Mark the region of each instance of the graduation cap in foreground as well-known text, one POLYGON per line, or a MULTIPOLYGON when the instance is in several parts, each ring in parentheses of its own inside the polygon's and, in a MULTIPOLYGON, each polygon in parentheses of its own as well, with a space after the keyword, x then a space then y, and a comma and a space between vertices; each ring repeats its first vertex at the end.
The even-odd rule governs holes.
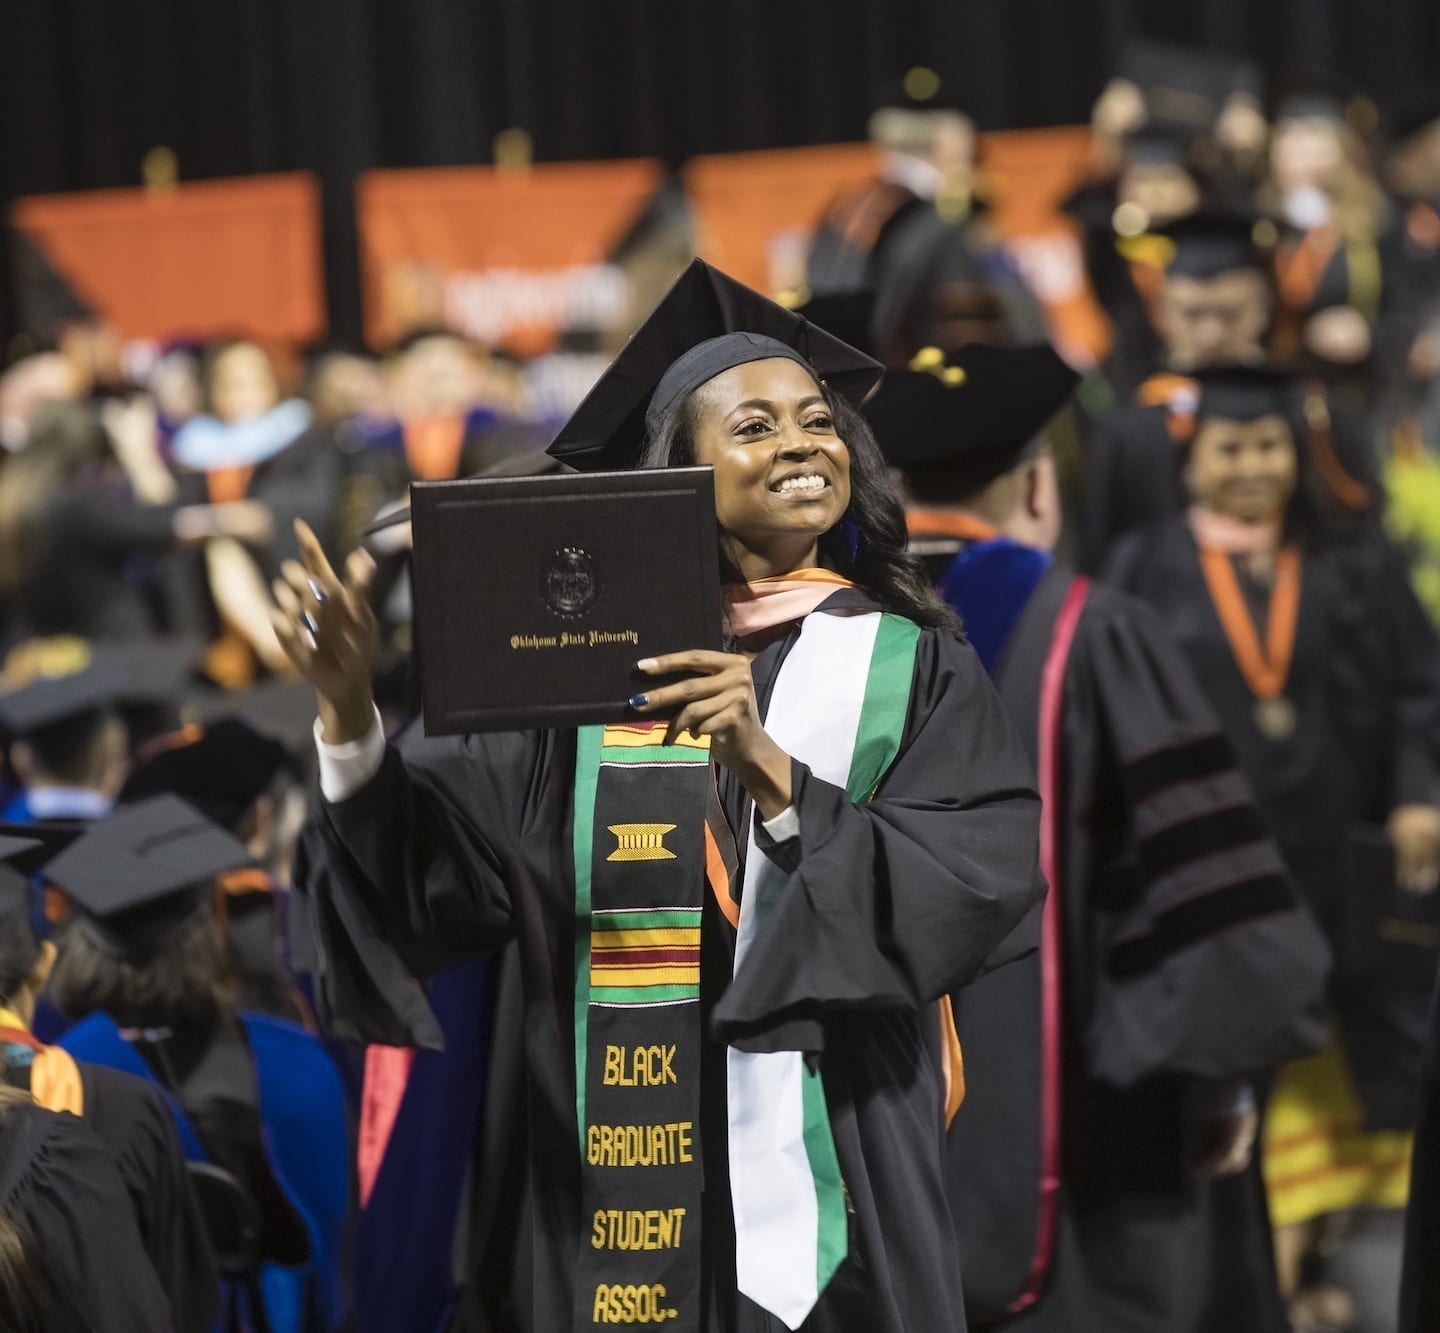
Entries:
POLYGON ((94 825, 46 867, 45 878, 69 895, 99 946, 130 963, 142 964, 154 955, 176 929, 212 904, 212 879, 219 874, 254 864, 245 846, 177 797, 166 794, 127 808, 94 825))
POLYGON ((883 373, 880 363, 807 320, 698 259, 685 270, 584 399, 548 449, 552 456, 582 471, 631 469, 640 457, 648 431, 674 403, 724 371, 752 361, 781 357, 798 361, 836 392, 859 405, 883 373))
POLYGON ((936 349, 924 349, 911 364, 917 368, 889 374, 865 411, 888 462, 903 469, 943 468, 959 489, 978 489, 1019 464, 1035 437, 1066 403, 1080 378, 1047 343, 1011 349, 975 344, 962 347, 947 359, 936 349))
MULTIPOLYGON (((231 716, 206 724, 191 724, 167 736, 158 737, 143 750, 120 795, 120 803, 125 806, 156 795, 173 794, 188 801, 205 816, 232 832, 289 761, 289 752, 281 742, 261 732, 240 717, 231 716)), ((313 691, 308 691, 311 719, 314 715, 313 691)))
POLYGON ((871 96, 871 110, 877 112, 892 109, 910 112, 947 112, 957 114, 967 114, 962 101, 956 96, 953 84, 947 84, 937 71, 929 66, 913 66, 900 78, 885 82, 873 88, 871 96))

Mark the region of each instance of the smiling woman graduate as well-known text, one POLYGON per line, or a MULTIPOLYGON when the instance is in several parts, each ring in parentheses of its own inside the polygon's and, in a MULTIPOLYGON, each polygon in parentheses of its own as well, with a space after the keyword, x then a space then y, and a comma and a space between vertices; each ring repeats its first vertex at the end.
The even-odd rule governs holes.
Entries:
MULTIPOLYGON (((320 1002, 341 1028, 380 1042, 432 1044, 437 1030, 415 980, 516 937, 524 976, 527 1116, 525 1198, 505 1201, 516 1256, 479 1296, 509 1326, 539 1331, 661 1321, 674 1330, 853 1330, 877 1333, 964 1328, 957 1254, 940 1172, 945 1085, 937 1001, 1030 936, 1017 928, 1043 892, 1036 874, 1037 801, 1027 763, 974 656, 904 550, 903 517, 870 432, 853 408, 880 370, 851 348, 697 261, 645 323, 559 436, 551 451, 579 468, 712 464, 732 651, 682 653, 638 665, 642 673, 686 672, 686 680, 633 697, 627 725, 384 743, 370 695, 368 559, 358 554, 338 579, 313 544, 277 587, 276 631, 319 693, 323 801, 306 832, 295 887, 314 947, 320 1002), (665 820, 667 859, 615 858, 614 824, 665 820), (670 726, 646 719, 679 704, 670 726)), ((493 1254, 471 1253, 470 1272, 497 1272, 493 1254)))

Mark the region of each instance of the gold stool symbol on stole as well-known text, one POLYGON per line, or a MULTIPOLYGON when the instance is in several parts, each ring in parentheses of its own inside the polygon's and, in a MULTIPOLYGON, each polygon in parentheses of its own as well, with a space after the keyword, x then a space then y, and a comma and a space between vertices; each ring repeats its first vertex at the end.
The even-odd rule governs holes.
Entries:
POLYGON ((676 859, 676 855, 664 846, 664 836, 678 826, 666 823, 629 823, 607 826, 609 831, 617 837, 617 848, 606 859, 610 862, 646 861, 676 859))

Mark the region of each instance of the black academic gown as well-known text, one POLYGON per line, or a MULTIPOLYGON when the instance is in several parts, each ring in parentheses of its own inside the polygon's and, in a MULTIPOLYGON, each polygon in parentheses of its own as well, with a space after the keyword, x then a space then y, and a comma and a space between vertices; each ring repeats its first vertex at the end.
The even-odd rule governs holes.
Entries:
MULTIPOLYGON (((794 1049, 795 1032, 818 1021, 825 1035, 821 1065, 839 1160, 853 1210, 849 1256, 803 1327, 811 1333, 898 1333, 965 1328, 957 1251, 940 1175, 942 1085, 933 1002, 975 977, 1036 903, 1036 802, 1030 770, 972 650, 947 632, 925 631, 921 638, 901 751, 870 803, 861 807, 796 763, 792 783, 800 831, 791 888, 733 981, 734 932, 707 893, 702 934, 701 1003, 708 1033, 702 1058, 704 1328, 710 1333, 779 1333, 780 1323, 736 1294, 725 1128, 725 1042, 755 1049, 794 1049)), ((303 837, 294 886, 321 1007, 342 1032, 388 1043, 430 1042, 435 1027, 415 980, 513 937, 518 943, 524 998, 527 1186, 507 1211, 516 1257, 504 1290, 487 1293, 496 1327, 546 1333, 571 1326, 581 1232, 573 1054, 574 876, 571 842, 575 733, 553 731, 414 740, 388 750, 377 777, 342 803, 322 803, 303 837)), ((762 712, 794 633, 762 652, 751 665, 762 712)), ((727 770, 717 770, 724 811, 741 847, 749 803, 727 770)))
MULTIPOLYGON (((1203 1184, 1193 1177, 1185 1102, 1213 1085, 1245 1079, 1324 1044, 1325 946, 1303 911, 1210 707, 1172 644, 1147 608, 1109 588, 1095 586, 1076 625, 1063 680, 1057 837, 1060 878, 1050 889, 1062 911, 1063 1026, 1058 1065, 1047 1068, 1042 1033, 1042 958, 1036 954, 981 979, 954 998, 970 1092, 949 1134, 947 1172, 973 1319, 1017 1333, 1102 1329, 1109 1333, 1206 1333, 1221 1326, 1242 1333, 1287 1329, 1268 1256, 1268 1227, 1254 1178, 1203 1184), (1027 1312, 1005 1317, 1029 1279, 1038 1237, 1042 1087, 1056 1079, 1060 1087, 1059 1192, 1054 1244, 1045 1281, 1027 1312)), ((1073 573, 1053 566, 1030 595, 997 660, 996 686, 1033 753, 1038 743, 1042 672, 1073 573)), ((973 615, 988 610, 983 588, 973 615)))
MULTIPOLYGON (((1347 542, 1304 554, 1297 631, 1285 695, 1295 706, 1299 725, 1288 740, 1267 740, 1254 725, 1254 697, 1239 670, 1205 584, 1194 541, 1182 517, 1137 534, 1117 549, 1108 573, 1113 580, 1151 604, 1185 655, 1224 724, 1263 815, 1317 918, 1339 947, 1346 842, 1353 831, 1381 827, 1397 804, 1432 801, 1436 757, 1440 752, 1440 643, 1413 594, 1399 558, 1377 535, 1359 530, 1347 542)), ((1427 996, 1404 983, 1360 985, 1336 979, 1331 986, 1342 1041, 1369 1128, 1408 1128, 1412 1123, 1427 996)), ((1263 626, 1268 616, 1268 593, 1238 570, 1253 621, 1263 626)))
MULTIPOLYGON (((219 1308, 218 1273, 169 1109, 160 1094, 143 1080, 88 1062, 76 1061, 82 1084, 83 1121, 106 1149, 130 1200, 141 1245, 170 1305, 174 1333, 202 1333, 211 1328, 219 1308)), ((28 1089, 28 1065, 11 1065, 5 1079, 12 1086, 28 1089)))
MULTIPOLYGON (((86 1124, 72 1116, 45 1111, 23 1103, 0 1112, 0 1213, 18 1231, 26 1258, 44 1286, 47 1309, 24 1333, 152 1333, 177 1327, 165 1290, 148 1257, 128 1189, 105 1145, 86 1124)), ((8 1310, 5 1327, 14 1327, 8 1310)))

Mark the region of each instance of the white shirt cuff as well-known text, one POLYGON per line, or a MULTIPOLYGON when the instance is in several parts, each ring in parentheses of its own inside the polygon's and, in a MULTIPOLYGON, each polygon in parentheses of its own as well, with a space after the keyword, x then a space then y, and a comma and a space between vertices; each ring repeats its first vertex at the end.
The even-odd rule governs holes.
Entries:
POLYGON ((762 826, 766 834, 777 843, 782 843, 800 835, 800 827, 798 815, 793 803, 771 819, 762 821, 762 826))
POLYGON ((314 725, 314 735, 318 754, 320 788, 325 801, 338 803, 353 795, 370 782, 379 771, 384 758, 386 743, 379 713, 376 707, 370 729, 360 739, 333 746, 323 741, 321 720, 317 718, 314 725))

